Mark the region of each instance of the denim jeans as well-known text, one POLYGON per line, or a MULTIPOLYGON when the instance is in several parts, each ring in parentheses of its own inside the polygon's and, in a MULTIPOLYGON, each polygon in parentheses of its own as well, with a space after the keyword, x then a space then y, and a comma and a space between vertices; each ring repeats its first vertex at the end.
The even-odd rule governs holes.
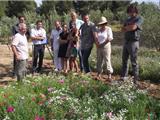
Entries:
POLYGON ((79 62, 81 73, 83 70, 83 65, 82 58, 82 54, 80 49, 78 49, 79 62))
POLYGON ((92 47, 91 48, 83 49, 81 50, 82 58, 83 68, 85 73, 91 72, 90 71, 89 60, 88 60, 91 53, 92 47))

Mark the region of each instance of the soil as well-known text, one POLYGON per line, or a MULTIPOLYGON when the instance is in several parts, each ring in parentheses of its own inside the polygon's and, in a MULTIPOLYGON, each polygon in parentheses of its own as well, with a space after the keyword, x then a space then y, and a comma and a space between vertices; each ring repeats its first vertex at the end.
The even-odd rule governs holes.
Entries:
MULTIPOLYGON (((14 79, 12 75, 13 61, 13 55, 12 51, 10 47, 6 45, 0 45, 0 86, 4 86, 10 84, 8 83, 16 81, 15 77, 14 79)), ((160 84, 158 83, 151 83, 148 81, 144 81, 146 80, 142 81, 142 80, 138 82, 138 88, 141 89, 146 89, 148 91, 148 95, 152 96, 158 99, 160 99, 160 84)), ((47 74, 48 72, 52 71, 53 67, 52 62, 52 60, 44 60, 43 68, 43 72, 47 74)), ((103 81, 105 83, 110 84, 110 81, 107 81, 107 77, 106 75, 102 75, 102 78, 97 80, 103 81)), ((113 78, 113 80, 118 80, 120 78, 119 75, 114 75, 113 78)), ((32 60, 33 59, 29 58, 29 68, 31 68, 32 60)), ((91 74, 95 80, 96 77, 96 74, 97 73, 93 72, 91 74)))

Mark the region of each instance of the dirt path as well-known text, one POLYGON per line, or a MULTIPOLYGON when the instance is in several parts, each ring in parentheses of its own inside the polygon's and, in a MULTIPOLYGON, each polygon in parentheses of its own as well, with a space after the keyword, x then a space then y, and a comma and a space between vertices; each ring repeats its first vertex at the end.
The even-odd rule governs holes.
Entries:
MULTIPOLYGON (((11 75, 13 63, 12 60, 13 62, 13 55, 11 49, 6 45, 0 45, 0 86, 2 86, 9 83, 11 81, 15 81, 15 78, 12 78, 12 73, 11 75)), ((139 84, 139 89, 146 89, 148 91, 149 95, 153 96, 159 99, 160 99, 160 84, 149 83, 149 82, 144 81, 140 81, 139 84)), ((44 60, 43 68, 43 72, 46 73, 50 72, 51 71, 53 67, 52 65, 52 61, 50 60, 44 60)), ((100 80, 106 83, 110 83, 104 80, 107 79, 107 76, 105 75, 103 75, 103 79, 100 80)), ((119 78, 118 74, 117 76, 113 76, 113 80, 118 80, 119 78)), ((31 63, 32 65, 31 59, 30 57, 29 61, 30 69, 31 67, 31 63)), ((95 78, 96 74, 94 71, 92 74, 93 78, 95 78)))
POLYGON ((10 46, 4 45, 0 45, 0 82, 13 81, 14 80, 11 76, 12 67, 13 63, 12 65, 13 61, 12 63, 13 55, 11 50, 12 49, 8 47, 10 46))

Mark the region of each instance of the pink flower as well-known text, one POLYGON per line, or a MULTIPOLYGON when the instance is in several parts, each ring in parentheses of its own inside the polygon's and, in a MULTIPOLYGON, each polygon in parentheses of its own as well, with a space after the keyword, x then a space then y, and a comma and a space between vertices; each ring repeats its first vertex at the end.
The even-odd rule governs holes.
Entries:
POLYGON ((112 118, 112 112, 108 112, 107 114, 106 112, 106 116, 110 119, 112 118))
POLYGON ((7 112, 14 112, 14 107, 10 106, 7 108, 7 112))
POLYGON ((48 88, 48 92, 52 92, 54 89, 50 87, 48 88))
POLYGON ((64 80, 62 79, 58 81, 59 83, 63 84, 64 82, 64 80))
POLYGON ((64 96, 59 97, 62 99, 60 100, 64 100, 63 101, 67 99, 67 98, 68 97, 64 96))
POLYGON ((44 117, 37 116, 36 115, 35 120, 45 120, 44 117))

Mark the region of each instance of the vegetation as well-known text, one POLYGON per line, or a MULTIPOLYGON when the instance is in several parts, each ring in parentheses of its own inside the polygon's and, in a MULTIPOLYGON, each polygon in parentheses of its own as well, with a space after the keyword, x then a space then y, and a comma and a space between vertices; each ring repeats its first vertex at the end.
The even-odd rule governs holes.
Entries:
POLYGON ((41 120, 64 119, 68 120, 72 119, 76 119, 97 120, 95 119, 104 120, 133 120, 137 119, 140 120, 144 120, 149 118, 153 118, 158 120, 160 118, 159 114, 160 108, 160 101, 154 99, 146 95, 146 91, 136 90, 131 81, 126 82, 122 85, 116 84, 110 87, 99 81, 95 81, 89 76, 83 75, 83 74, 76 76, 71 73, 69 75, 65 76, 59 74, 51 73, 47 77, 46 75, 36 76, 38 77, 29 76, 21 83, 14 83, 10 85, 0 89, 0 120, 30 120, 41 120))
MULTIPOLYGON (((160 65, 160 53, 156 51, 142 47, 141 47, 138 54, 138 60, 140 67, 139 65, 140 72, 140 76, 141 80, 150 80, 152 82, 159 83, 160 81, 160 71, 159 73, 160 65)), ((114 74, 117 75, 117 74, 119 75, 121 74, 121 70, 122 60, 121 62, 122 56, 122 47, 117 46, 113 45, 112 46, 112 57, 111 55, 113 70, 114 68, 114 74)), ((95 47, 92 51, 92 53, 90 59, 91 65, 93 70, 96 70, 96 49, 95 47)), ((129 64, 129 74, 132 75, 132 69, 131 64, 129 64)), ((130 63, 130 61, 128 62, 130 63)))

